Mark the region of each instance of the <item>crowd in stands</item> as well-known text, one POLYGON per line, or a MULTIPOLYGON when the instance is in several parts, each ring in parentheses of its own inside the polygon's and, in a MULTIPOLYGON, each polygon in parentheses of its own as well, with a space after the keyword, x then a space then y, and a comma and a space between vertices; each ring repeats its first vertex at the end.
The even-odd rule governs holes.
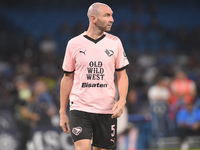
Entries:
MULTIPOLYGON (((167 28, 159 22, 158 15, 158 5, 150 4, 148 11, 151 17, 149 24, 144 25, 136 19, 131 22, 123 21, 118 26, 113 25, 112 33, 116 35, 121 39, 128 57, 130 64, 127 69, 130 84, 126 108, 129 116, 129 120, 132 124, 128 129, 129 133, 133 133, 134 137, 129 135, 135 142, 139 133, 137 126, 137 122, 143 121, 151 124, 151 134, 153 138, 158 138, 168 136, 180 136, 184 145, 186 133, 193 133, 200 130, 200 35, 200 24, 194 28, 188 29, 187 27, 181 26, 176 29, 171 29, 167 28), (188 115, 190 119, 186 119, 188 115)), ((61 67, 67 41, 72 37, 86 30, 84 23, 78 22, 72 27, 66 22, 61 23, 55 35, 45 34, 38 39, 31 35, 27 34, 6 19, 6 17, 0 14, 0 19, 4 21, 0 25, 0 110, 16 111, 16 107, 24 106, 27 104, 21 103, 15 104, 17 97, 21 99, 33 99, 38 101, 40 109, 36 111, 40 116, 35 115, 34 121, 40 123, 40 117, 50 117, 58 113, 59 105, 59 88, 60 80, 63 75, 61 67), (24 88, 25 85, 27 89, 20 93, 21 87, 24 88), (16 91, 20 92, 16 97, 16 91), (23 82, 26 84, 19 83, 23 82)), ((143 10, 137 2, 133 10, 133 14, 142 14, 143 10)), ((136 143, 132 143, 129 150, 138 147, 136 143)), ((34 122, 28 122, 33 126, 34 122)), ((122 135, 121 144, 124 139, 122 135)), ((121 134, 126 135, 127 131, 121 134)), ((199 131, 197 135, 200 135, 199 131)))

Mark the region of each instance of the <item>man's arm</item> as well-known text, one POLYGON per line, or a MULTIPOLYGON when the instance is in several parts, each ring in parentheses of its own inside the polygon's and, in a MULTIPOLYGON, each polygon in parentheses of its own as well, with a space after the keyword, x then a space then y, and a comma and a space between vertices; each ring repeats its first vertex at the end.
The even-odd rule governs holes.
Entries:
POLYGON ((67 74, 65 73, 61 81, 60 90, 60 112, 59 110, 60 116, 60 125, 64 132, 69 133, 70 131, 69 120, 66 114, 66 110, 69 99, 69 97, 73 83, 73 79, 74 73, 67 74))
POLYGON ((128 77, 126 71, 126 69, 124 69, 120 71, 116 71, 117 77, 117 83, 119 94, 119 98, 120 96, 118 103, 117 101, 112 110, 113 112, 112 118, 115 118, 120 117, 123 112, 125 104, 126 104, 126 100, 128 89, 128 77))

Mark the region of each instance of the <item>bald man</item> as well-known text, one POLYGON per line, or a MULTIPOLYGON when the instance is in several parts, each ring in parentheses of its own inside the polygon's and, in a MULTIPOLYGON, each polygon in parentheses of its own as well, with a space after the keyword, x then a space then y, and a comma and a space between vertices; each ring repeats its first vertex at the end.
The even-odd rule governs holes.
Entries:
POLYGON ((89 8, 87 13, 89 20, 89 25, 88 30, 68 41, 63 63, 62 68, 64 72, 60 88, 60 125, 64 132, 69 133, 71 132, 72 137, 76 150, 91 150, 91 142, 94 150, 116 149, 117 137, 116 138, 117 124, 117 118, 121 116, 125 105, 128 87, 128 77, 126 73, 126 67, 129 63, 125 53, 121 42, 119 38, 108 33, 111 29, 113 22, 114 22, 112 9, 108 5, 101 3, 94 3, 89 8), (116 93, 114 79, 114 75, 115 71, 117 75, 117 82, 120 99, 117 101, 115 98, 116 93), (70 114, 69 119, 66 114, 66 110, 69 100, 70 114))

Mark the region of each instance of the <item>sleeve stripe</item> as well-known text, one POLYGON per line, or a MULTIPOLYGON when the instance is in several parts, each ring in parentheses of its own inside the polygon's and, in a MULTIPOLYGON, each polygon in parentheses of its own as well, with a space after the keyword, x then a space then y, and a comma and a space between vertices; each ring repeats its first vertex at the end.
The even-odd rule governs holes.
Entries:
POLYGON ((121 71, 125 69, 127 69, 125 68, 129 65, 127 65, 123 67, 118 69, 115 69, 115 71, 121 71))
POLYGON ((74 71, 71 71, 71 72, 63 70, 64 73, 69 74, 74 73, 74 71))

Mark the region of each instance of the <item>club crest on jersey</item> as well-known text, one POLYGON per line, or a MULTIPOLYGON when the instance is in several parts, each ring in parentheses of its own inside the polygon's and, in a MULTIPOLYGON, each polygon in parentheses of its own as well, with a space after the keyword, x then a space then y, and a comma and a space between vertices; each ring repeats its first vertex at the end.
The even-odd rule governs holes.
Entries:
POLYGON ((105 52, 110 58, 114 53, 114 52, 115 51, 111 50, 106 49, 105 52))
POLYGON ((82 132, 82 128, 80 127, 76 127, 72 129, 72 133, 77 136, 82 132))

